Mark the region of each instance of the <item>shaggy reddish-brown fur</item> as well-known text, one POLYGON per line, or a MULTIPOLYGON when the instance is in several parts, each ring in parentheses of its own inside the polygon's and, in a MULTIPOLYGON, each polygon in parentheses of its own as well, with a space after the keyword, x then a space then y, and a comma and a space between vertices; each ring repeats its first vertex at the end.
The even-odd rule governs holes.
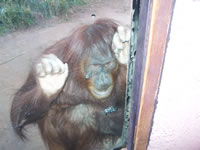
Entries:
POLYGON ((16 133, 24 140, 25 136, 23 130, 26 125, 33 123, 38 123, 44 142, 46 143, 50 150, 101 150, 115 143, 121 135, 123 121, 124 111, 125 86, 126 80, 126 66, 121 64, 118 61, 118 66, 112 74, 114 84, 114 88, 110 96, 102 100, 96 99, 92 96, 88 89, 88 82, 85 78, 81 69, 87 61, 89 57, 93 57, 95 55, 105 56, 108 48, 111 50, 112 40, 113 36, 117 29, 117 24, 111 20, 103 19, 105 20, 99 20, 90 25, 86 25, 78 29, 70 36, 58 42, 46 50, 43 54, 53 53, 64 62, 68 63, 69 67, 69 75, 63 88, 60 93, 55 96, 48 98, 43 94, 37 82, 37 76, 35 72, 35 64, 33 67, 25 83, 17 92, 13 100, 11 111, 11 119, 13 127, 16 133), (104 109, 110 106, 115 106, 118 110, 105 116, 104 109), (98 48, 94 50, 94 46, 98 48))

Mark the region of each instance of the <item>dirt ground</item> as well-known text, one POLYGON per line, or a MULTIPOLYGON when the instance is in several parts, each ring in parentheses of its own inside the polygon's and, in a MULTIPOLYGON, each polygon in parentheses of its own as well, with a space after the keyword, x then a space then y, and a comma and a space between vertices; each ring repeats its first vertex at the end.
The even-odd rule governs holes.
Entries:
POLYGON ((32 125, 28 126, 28 134, 29 140, 25 142, 21 141, 14 133, 11 126, 9 116, 12 99, 15 92, 23 83, 27 75, 31 65, 34 60, 48 47, 64 37, 68 36, 73 29, 86 23, 94 21, 91 17, 92 12, 96 14, 96 18, 111 18, 121 22, 125 25, 129 25, 131 20, 130 17, 130 0, 98 0, 79 8, 74 10, 71 14, 67 16, 67 21, 57 23, 57 19, 53 19, 44 24, 25 31, 19 31, 0 37, 0 150, 44 150, 46 149, 42 141, 39 133, 37 127, 32 125))

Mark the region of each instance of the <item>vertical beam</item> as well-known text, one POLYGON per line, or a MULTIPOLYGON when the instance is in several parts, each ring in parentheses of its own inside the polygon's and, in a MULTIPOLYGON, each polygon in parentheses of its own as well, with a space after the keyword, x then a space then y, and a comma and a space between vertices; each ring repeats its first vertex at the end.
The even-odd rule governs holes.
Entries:
MULTIPOLYGON (((147 148, 152 121, 152 117, 154 112, 160 81, 163 65, 165 53, 166 45, 167 45, 168 37, 174 2, 174 0, 167 0, 169 1, 161 0, 152 0, 151 5, 152 5, 149 25, 148 31, 149 30, 147 45, 146 50, 146 57, 144 66, 144 70, 142 76, 142 82, 139 99, 140 103, 138 111, 137 128, 136 126, 134 141, 134 150, 146 150, 147 148)), ((136 61, 139 61, 138 58, 136 57, 136 61)))

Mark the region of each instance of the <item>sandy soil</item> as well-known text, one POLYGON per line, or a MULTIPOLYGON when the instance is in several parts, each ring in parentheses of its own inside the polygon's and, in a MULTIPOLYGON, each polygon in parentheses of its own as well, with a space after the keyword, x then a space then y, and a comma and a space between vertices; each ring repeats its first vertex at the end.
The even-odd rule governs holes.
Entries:
POLYGON ((64 37, 68 36, 73 29, 86 23, 92 22, 91 14, 95 13, 97 17, 95 18, 111 18, 119 21, 126 25, 130 25, 130 2, 127 0, 98 0, 87 5, 77 9, 71 13, 68 17, 67 21, 60 23, 54 21, 50 21, 43 25, 24 31, 19 31, 12 33, 0 38, 0 115, 0 150, 44 150, 46 149, 42 141, 38 131, 37 126, 32 125, 28 127, 29 132, 28 133, 29 140, 25 142, 21 141, 14 133, 11 127, 9 116, 11 103, 12 102, 13 94, 23 83, 27 75, 31 65, 34 60, 49 46, 53 44, 64 37))

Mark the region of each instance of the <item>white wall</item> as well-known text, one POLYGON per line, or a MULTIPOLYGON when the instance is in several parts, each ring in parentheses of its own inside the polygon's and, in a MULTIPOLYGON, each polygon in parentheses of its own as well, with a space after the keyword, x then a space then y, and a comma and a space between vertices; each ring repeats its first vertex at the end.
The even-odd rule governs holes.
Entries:
POLYGON ((173 19, 172 22, 170 38, 168 45, 164 66, 163 75, 161 81, 160 91, 158 97, 158 102, 156 112, 155 110, 154 122, 150 139, 148 150, 200 150, 200 0, 176 0, 173 19))

